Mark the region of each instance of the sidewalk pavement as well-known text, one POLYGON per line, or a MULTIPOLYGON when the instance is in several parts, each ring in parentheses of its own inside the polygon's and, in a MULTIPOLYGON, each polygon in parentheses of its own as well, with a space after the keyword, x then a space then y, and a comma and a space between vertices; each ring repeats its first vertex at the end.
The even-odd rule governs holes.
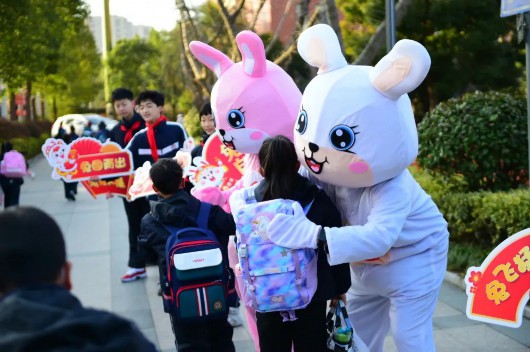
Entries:
MULTIPOLYGON (((161 298, 157 295, 158 283, 158 273, 156 267, 148 267, 148 279, 124 284, 119 281, 126 268, 128 252, 127 231, 127 222, 121 199, 116 197, 108 200, 104 198, 93 199, 83 187, 79 184, 77 200, 73 203, 65 199, 62 182, 51 180, 51 169, 43 157, 39 156, 30 161, 30 166, 36 175, 35 179, 26 178, 21 190, 20 205, 29 205, 41 208, 53 217, 59 224, 65 235, 69 260, 73 262, 73 292, 85 306, 108 310, 135 321, 143 333, 162 351, 175 351, 173 336, 168 316, 163 312, 161 298)), ((442 352, 475 351, 530 351, 530 321, 526 318, 520 328, 516 329, 483 323, 468 319, 465 313, 467 296, 462 288, 454 285, 463 282, 448 273, 440 294, 434 318, 434 331, 437 350, 442 352)), ((235 328, 233 337, 237 352, 250 352, 255 351, 245 325, 241 327, 235 328)), ((384 351, 397 351, 391 337, 387 336, 384 351)), ((240 316, 245 317, 241 307, 240 316)))

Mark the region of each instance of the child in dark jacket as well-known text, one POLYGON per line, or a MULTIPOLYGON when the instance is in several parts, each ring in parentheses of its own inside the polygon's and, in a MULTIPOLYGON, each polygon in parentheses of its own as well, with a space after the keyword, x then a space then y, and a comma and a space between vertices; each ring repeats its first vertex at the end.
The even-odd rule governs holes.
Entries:
MULTIPOLYGON (((327 300, 336 299, 347 291, 351 285, 349 264, 343 264, 331 267, 327 261, 324 245, 320 243, 318 247, 317 278, 318 282, 316 291, 310 303, 306 308, 294 311, 297 319, 293 321, 283 321, 283 317, 280 312, 256 313, 259 342, 261 352, 290 352, 293 345, 295 352, 319 352, 326 351, 327 332, 326 327, 326 309, 327 300)), ((260 172, 264 178, 254 189, 254 196, 258 202, 280 198, 298 201, 303 208, 311 204, 306 215, 308 219, 322 226, 341 226, 341 220, 340 213, 324 191, 302 176, 297 173, 300 166, 293 143, 287 138, 283 136, 276 136, 265 140, 258 154, 261 166, 260 172)), ((233 214, 237 214, 237 209, 246 201, 242 199, 245 195, 244 189, 234 192, 230 199, 230 203, 233 214)))
MULTIPOLYGON (((180 188, 182 179, 183 170, 175 159, 160 159, 151 166, 150 174, 153 184, 153 188, 159 196, 159 201, 151 201, 151 211, 143 217, 138 242, 140 250, 149 248, 157 253, 160 276, 160 283, 167 282, 165 251, 166 242, 170 234, 162 224, 179 228, 195 227, 201 202, 180 188)), ((172 325, 175 336, 175 343, 179 352, 205 352, 209 351, 234 352, 235 348, 232 341, 233 328, 227 321, 227 316, 205 322, 189 323, 183 324, 170 315, 172 325)), ((208 229, 215 234, 224 250, 223 255, 226 259, 226 250, 229 236, 235 234, 235 224, 231 215, 225 212, 218 206, 212 206, 208 220, 208 229)))

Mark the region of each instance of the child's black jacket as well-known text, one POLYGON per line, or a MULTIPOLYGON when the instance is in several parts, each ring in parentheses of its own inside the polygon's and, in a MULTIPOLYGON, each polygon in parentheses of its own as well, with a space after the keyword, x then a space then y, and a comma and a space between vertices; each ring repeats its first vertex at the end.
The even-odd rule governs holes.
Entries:
MULTIPOLYGON (((181 189, 171 197, 150 202, 151 207, 151 211, 142 218, 140 235, 138 237, 138 246, 140 251, 147 251, 152 250, 157 254, 161 283, 166 278, 166 268, 165 249, 166 241, 170 234, 161 224, 161 223, 179 228, 192 227, 196 226, 196 219, 199 211, 200 201, 181 189)), ((235 235, 235 224, 232 216, 224 211, 218 206, 212 205, 208 221, 208 227, 216 236, 220 242, 223 253, 223 257, 227 259, 227 248, 229 235, 235 235)))

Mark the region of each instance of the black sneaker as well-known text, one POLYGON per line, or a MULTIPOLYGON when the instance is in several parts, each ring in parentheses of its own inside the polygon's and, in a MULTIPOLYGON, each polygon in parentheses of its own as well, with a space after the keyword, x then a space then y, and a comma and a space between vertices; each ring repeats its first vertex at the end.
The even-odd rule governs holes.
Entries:
POLYGON ((76 200, 74 191, 70 191, 68 197, 67 195, 67 199, 74 201, 76 200))

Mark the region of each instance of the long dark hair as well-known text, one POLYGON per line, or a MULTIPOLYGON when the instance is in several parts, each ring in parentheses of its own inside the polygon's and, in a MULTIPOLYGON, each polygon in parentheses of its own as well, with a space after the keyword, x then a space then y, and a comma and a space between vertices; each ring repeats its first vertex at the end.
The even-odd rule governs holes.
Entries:
POLYGON ((0 160, 3 160, 3 158, 5 154, 6 153, 12 150, 13 150, 13 144, 7 141, 5 141, 1 146, 0 156, 0 160))
POLYGON ((293 143, 285 136, 278 135, 274 137, 268 138, 263 142, 258 154, 260 163, 263 170, 263 176, 267 182, 263 200, 268 200, 280 198, 288 199, 292 193, 297 174, 298 165, 296 151, 293 143))

